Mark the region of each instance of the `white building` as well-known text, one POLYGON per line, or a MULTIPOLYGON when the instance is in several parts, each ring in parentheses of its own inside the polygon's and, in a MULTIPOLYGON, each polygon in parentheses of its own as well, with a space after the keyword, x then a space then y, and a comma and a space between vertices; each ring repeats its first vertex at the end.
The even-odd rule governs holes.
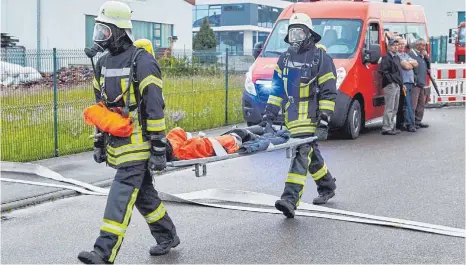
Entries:
POLYGON ((292 2, 279 0, 196 0, 196 5, 193 9, 193 37, 199 30, 203 19, 207 18, 219 42, 217 46, 217 52, 224 52, 227 48, 234 54, 243 54, 248 55, 252 54, 253 46, 257 41, 265 41, 268 35, 272 30, 274 23, 277 19, 284 8, 293 3, 292 2))
MULTIPOLYGON (((92 37, 94 18, 99 11, 100 6, 107 0, 1 0, 1 32, 8 34, 19 41, 18 45, 23 46, 27 49, 81 49, 92 44, 92 37)), ((153 41, 155 48, 169 48, 169 43, 168 37, 177 35, 178 39, 173 48, 178 50, 187 49, 192 49, 192 11, 193 5, 184 0, 119 0, 128 4, 132 10, 133 28, 133 33, 136 39, 141 38, 147 38, 153 41)))

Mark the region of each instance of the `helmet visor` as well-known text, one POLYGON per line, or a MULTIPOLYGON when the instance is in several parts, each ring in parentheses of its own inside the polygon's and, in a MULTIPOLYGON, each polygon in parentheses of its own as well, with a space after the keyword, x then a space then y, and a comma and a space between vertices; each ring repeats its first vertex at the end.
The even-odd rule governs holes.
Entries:
POLYGON ((112 34, 112 32, 109 26, 100 23, 96 23, 94 27, 93 37, 93 41, 105 41, 109 40, 112 34))
POLYGON ((288 32, 289 36, 288 38, 290 43, 300 42, 305 40, 306 39, 306 35, 305 31, 301 28, 290 28, 288 32))

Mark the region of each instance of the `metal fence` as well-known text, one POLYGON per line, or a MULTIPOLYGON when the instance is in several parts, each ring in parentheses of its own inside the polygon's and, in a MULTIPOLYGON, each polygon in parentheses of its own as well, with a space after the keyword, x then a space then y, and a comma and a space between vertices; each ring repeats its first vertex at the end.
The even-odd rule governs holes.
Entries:
MULTIPOLYGON (((1 85, 1 104, 0 108, 1 124, 1 161, 31 161, 92 150, 92 141, 89 137, 93 132, 93 128, 83 122, 83 110, 96 102, 92 86, 93 74, 91 63, 82 50, 54 50, 27 51, 6 53, 2 58, 0 69, 1 85)), ((183 50, 165 54, 156 55, 161 66, 164 84, 163 88, 166 106, 165 113, 168 129, 179 126, 189 131, 202 130, 235 123, 242 122, 241 99, 246 72, 253 61, 252 51, 242 56, 232 56, 227 50, 221 53, 209 52, 197 52, 183 50)))

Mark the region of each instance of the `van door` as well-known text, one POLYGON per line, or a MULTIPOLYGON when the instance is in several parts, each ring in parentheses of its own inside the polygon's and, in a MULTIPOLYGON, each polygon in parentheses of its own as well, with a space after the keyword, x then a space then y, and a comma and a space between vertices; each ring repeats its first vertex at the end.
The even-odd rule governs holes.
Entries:
MULTIPOLYGON (((365 112, 366 116, 365 119, 368 120, 376 118, 383 116, 384 108, 384 101, 383 90, 381 86, 381 77, 378 71, 380 67, 380 64, 374 64, 366 63, 362 68, 361 75, 365 88, 363 93, 365 101, 365 112)), ((380 24, 376 21, 370 21, 369 20, 365 37, 364 46, 363 50, 368 49, 370 44, 377 44, 381 45, 382 50, 384 50, 382 47, 382 34, 380 24)))

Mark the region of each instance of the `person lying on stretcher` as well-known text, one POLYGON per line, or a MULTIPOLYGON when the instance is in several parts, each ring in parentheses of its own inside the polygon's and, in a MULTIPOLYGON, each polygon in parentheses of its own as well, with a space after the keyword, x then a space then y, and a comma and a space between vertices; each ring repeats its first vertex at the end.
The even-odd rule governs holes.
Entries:
MULTIPOLYGON (((199 136, 191 138, 191 134, 178 127, 171 130, 167 135, 168 145, 166 157, 168 161, 185 160, 218 156, 235 153, 250 153, 267 150, 270 144, 276 145, 286 143, 290 137, 290 132, 286 130, 282 130, 276 131, 272 128, 257 125, 248 128, 231 130, 220 136, 214 137, 205 137, 199 136)), ((128 137, 134 134, 134 125, 131 117, 127 117, 112 108, 108 108, 101 102, 88 107, 84 111, 84 118, 86 123, 97 127, 98 131, 108 133, 115 137, 128 137)))
POLYGON ((258 126, 254 126, 246 128, 230 130, 220 136, 212 137, 197 136, 193 137, 190 133, 179 127, 170 130, 166 137, 168 141, 169 145, 167 149, 167 161, 186 160, 218 156, 235 153, 251 153, 266 150, 270 144, 276 145, 285 143, 290 139, 290 133, 286 130, 278 130, 273 133, 264 131, 264 127, 258 126))

